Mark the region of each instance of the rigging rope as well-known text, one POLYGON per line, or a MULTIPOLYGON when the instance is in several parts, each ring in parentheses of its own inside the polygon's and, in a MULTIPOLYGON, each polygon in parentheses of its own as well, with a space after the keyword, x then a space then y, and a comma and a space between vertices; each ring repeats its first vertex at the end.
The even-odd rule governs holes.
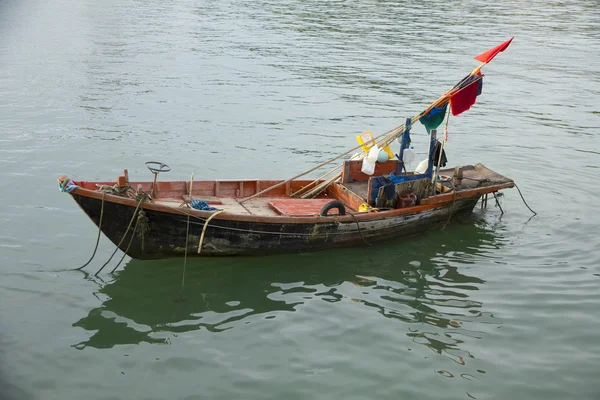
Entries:
POLYGON ((445 229, 447 225, 450 221, 452 216, 453 210, 454 212, 454 207, 456 199, 456 188, 453 181, 450 181, 451 186, 452 184, 453 192, 453 197, 450 210, 449 216, 446 222, 442 228, 443 229, 445 229))
MULTIPOLYGON (((116 253, 119 249, 131 227, 132 224, 137 215, 138 210, 140 206, 145 200, 147 196, 144 192, 142 192, 145 196, 141 196, 141 198, 138 202, 135 210, 130 221, 125 233, 117 246, 115 250, 110 257, 94 275, 95 276, 97 276, 105 267, 112 259, 116 253)), ((139 192, 138 195, 139 197, 139 192)))
POLYGON ((223 212, 225 211, 223 210, 219 210, 214 213, 209 217, 206 220, 203 228, 202 231, 198 246, 198 252, 196 253, 200 254, 201 252, 203 242, 206 230, 210 221, 211 220, 218 215, 223 212))
POLYGON ((182 277, 182 283, 181 290, 183 293, 184 289, 185 277, 187 261, 188 244, 189 236, 190 215, 189 214, 187 219, 186 234, 186 240, 184 258, 184 263, 182 277))
MULTIPOLYGON (((265 234, 276 235, 301 236, 305 236, 309 237, 314 235, 310 233, 298 233, 274 231, 260 231, 249 229, 234 228, 232 227, 213 225, 208 225, 213 228, 218 229, 222 229, 226 230, 244 232, 248 233, 265 234)), ((189 214, 185 211, 180 209, 179 211, 186 216, 189 215, 192 217, 202 221, 207 222, 204 218, 191 214, 189 214)), ((327 234, 329 235, 345 235, 359 232, 358 231, 338 232, 333 232, 327 234)))
POLYGON ((537 215, 537 213, 532 209, 531 209, 525 200, 519 188, 515 182, 515 187, 516 187, 524 203, 529 210, 535 215, 537 215))
MULTIPOLYGON (((520 196, 522 200, 525 205, 534 215, 534 217, 538 213, 534 211, 527 203, 518 186, 513 180, 512 182, 517 189, 520 196)), ((461 179, 466 179, 479 182, 479 184, 484 183, 490 182, 491 183, 509 183, 507 182, 495 182, 490 180, 486 178, 482 179, 479 179, 464 177, 461 179)))
POLYGON ((364 237, 358 221, 355 216, 354 213, 349 213, 353 218, 357 226, 358 231, 360 234, 361 238, 368 246, 372 246, 372 244, 368 242, 367 241, 364 237))
POLYGON ((129 184, 120 187, 117 183, 112 186, 106 185, 96 185, 101 192, 110 194, 122 197, 134 198, 136 196, 136 192, 131 186, 131 184, 127 183, 129 184))
POLYGON ((98 226, 98 233, 96 243, 93 252, 92 256, 90 258, 85 264, 78 268, 74 269, 75 270, 81 270, 89 264, 93 259, 97 251, 101 234, 101 229, 103 218, 104 210, 105 198, 105 194, 103 191, 102 196, 102 200, 101 207, 100 218, 98 226))
POLYGON ((496 203, 496 204, 500 209, 502 216, 504 213, 504 212, 501 206, 497 195, 496 196, 496 192, 492 192, 493 195, 495 199, 496 203))
POLYGON ((111 272, 111 274, 115 272, 122 262, 129 251, 131 245, 135 236, 138 226, 142 225, 141 226, 142 244, 142 249, 144 245, 143 243, 144 239, 144 230, 148 227, 144 225, 147 224, 147 218, 143 209, 138 212, 138 217, 131 236, 127 247, 121 258, 117 264, 111 272))

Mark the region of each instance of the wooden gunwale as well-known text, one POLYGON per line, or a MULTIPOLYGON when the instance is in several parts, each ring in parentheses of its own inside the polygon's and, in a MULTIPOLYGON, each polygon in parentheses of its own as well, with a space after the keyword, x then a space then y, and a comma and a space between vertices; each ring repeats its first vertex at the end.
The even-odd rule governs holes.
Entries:
MULTIPOLYGON (((456 195, 452 192, 428 198, 423 200, 424 204, 406 208, 386 210, 376 212, 356 213, 347 214, 343 216, 304 216, 300 217, 284 216, 265 216, 222 213, 215 217, 215 220, 221 220, 268 223, 279 224, 283 223, 290 224, 303 224, 308 223, 315 224, 336 222, 334 221, 344 222, 378 220, 399 215, 417 213, 427 210, 443 207, 456 200, 469 198, 515 186, 512 181, 502 184, 465 190, 456 193, 456 195)), ((209 217, 214 213, 211 211, 202 211, 188 208, 182 209, 145 201, 141 208, 179 215, 189 215, 204 219, 209 217)), ((138 202, 134 199, 126 198, 106 193, 103 200, 136 208, 138 202)), ((101 200, 103 196, 102 192, 78 187, 71 193, 101 200)))
POLYGON ((432 205, 436 206, 442 204, 446 204, 452 201, 466 198, 473 197, 473 193, 481 195, 494 192, 502 189, 515 187, 513 181, 507 183, 491 186, 471 189, 454 193, 455 192, 448 192, 434 196, 421 200, 421 204, 432 205))

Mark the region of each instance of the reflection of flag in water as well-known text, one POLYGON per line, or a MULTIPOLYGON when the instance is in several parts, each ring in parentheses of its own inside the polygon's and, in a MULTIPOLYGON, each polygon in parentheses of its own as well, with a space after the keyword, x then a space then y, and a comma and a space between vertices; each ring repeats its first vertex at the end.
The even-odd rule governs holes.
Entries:
POLYGON ((459 90, 451 96, 450 101, 452 113, 455 116, 459 115, 470 108, 476 101, 477 96, 482 93, 483 81, 483 75, 478 73, 474 75, 469 75, 459 82, 459 83, 453 88, 459 90))

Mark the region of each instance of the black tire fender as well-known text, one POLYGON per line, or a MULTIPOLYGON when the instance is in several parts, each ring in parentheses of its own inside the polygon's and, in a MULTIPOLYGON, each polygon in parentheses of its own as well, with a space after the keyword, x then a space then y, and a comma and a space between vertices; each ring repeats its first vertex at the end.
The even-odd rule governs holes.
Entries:
POLYGON ((320 213, 320 216, 327 216, 329 211, 332 209, 338 209, 339 213, 339 215, 345 215, 346 213, 345 207, 343 203, 342 202, 337 200, 333 200, 326 204, 322 209, 320 213))

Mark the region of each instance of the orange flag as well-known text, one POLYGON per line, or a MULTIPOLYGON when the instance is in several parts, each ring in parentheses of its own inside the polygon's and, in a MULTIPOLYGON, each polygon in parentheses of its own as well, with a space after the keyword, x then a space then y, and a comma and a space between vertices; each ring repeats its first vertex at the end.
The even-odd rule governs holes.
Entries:
POLYGON ((484 63, 488 63, 489 62, 499 53, 504 51, 510 44, 514 38, 514 37, 505 42, 479 55, 475 57, 475 59, 484 63))

